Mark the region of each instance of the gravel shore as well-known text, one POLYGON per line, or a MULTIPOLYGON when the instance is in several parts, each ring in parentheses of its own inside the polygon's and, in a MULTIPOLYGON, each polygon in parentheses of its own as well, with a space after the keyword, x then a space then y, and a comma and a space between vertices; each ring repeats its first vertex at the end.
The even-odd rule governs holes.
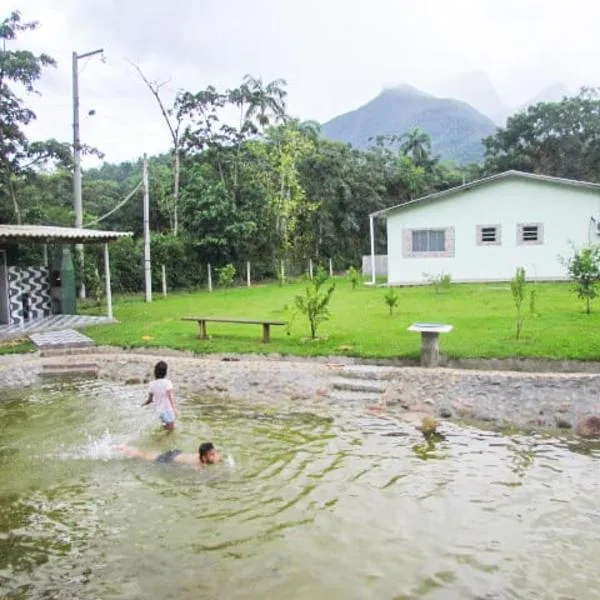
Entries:
POLYGON ((253 356, 216 356, 198 357, 188 353, 155 349, 127 351, 115 348, 98 347, 84 353, 42 357, 38 354, 22 355, 5 355, 0 358, 0 387, 9 388, 30 386, 39 383, 43 365, 93 363, 99 365, 98 377, 128 384, 140 384, 151 380, 154 363, 162 358, 169 362, 169 376, 183 394, 210 394, 225 398, 276 404, 295 402, 304 406, 330 404, 363 403, 374 409, 386 411, 410 421, 427 413, 442 418, 570 430, 588 416, 600 416, 600 373, 534 373, 482 370, 462 370, 449 368, 427 369, 411 366, 402 367, 367 365, 345 358, 312 359, 253 356))

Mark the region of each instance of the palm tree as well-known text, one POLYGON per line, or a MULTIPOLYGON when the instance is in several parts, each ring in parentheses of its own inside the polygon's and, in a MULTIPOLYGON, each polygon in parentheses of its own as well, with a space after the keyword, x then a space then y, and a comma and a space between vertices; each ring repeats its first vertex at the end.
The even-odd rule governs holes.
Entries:
POLYGON ((286 111, 285 99, 288 93, 285 89, 286 83, 285 79, 276 79, 270 82, 265 85, 260 77, 256 78, 249 75, 245 75, 242 86, 248 91, 249 102, 245 115, 245 120, 251 123, 255 119, 261 129, 264 129, 272 123, 285 120, 285 109, 286 111))
POLYGON ((432 151, 431 138, 424 130, 419 127, 415 127, 400 137, 403 140, 400 146, 400 152, 405 156, 410 155, 417 166, 426 166, 429 162, 432 151))

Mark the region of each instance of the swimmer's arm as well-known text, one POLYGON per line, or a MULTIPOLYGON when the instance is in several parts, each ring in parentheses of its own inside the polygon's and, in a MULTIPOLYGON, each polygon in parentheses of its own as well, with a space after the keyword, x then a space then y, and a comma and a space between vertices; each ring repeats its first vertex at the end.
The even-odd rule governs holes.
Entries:
POLYGON ((144 406, 145 406, 153 402, 153 396, 152 392, 149 392, 147 400, 141 405, 144 406))

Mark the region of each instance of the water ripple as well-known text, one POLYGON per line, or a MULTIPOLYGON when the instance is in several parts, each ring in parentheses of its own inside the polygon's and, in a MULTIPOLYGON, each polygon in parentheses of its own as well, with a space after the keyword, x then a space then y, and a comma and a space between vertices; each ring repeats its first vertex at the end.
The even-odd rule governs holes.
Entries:
POLYGON ((0 404, 0 439, 0 593, 3 597, 160 598, 322 598, 535 598, 600 598, 596 560, 600 547, 598 444, 516 435, 508 436, 445 424, 445 439, 426 442, 418 431, 387 416, 375 418, 358 406, 321 408, 319 415, 296 408, 261 407, 206 398, 180 398, 180 429, 168 439, 157 427, 153 414, 139 408, 143 388, 95 381, 26 391, 0 404), (235 469, 224 464, 203 472, 118 458, 110 447, 121 442, 162 450, 175 446, 191 452, 209 436, 225 454, 234 457, 235 469))

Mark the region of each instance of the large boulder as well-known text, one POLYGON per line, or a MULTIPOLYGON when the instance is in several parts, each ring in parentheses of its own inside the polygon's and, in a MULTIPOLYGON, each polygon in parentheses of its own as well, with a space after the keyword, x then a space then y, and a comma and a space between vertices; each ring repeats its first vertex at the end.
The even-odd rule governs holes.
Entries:
POLYGON ((580 436, 586 438, 600 438, 600 417, 594 416, 588 416, 579 422, 576 429, 576 433, 580 436))

